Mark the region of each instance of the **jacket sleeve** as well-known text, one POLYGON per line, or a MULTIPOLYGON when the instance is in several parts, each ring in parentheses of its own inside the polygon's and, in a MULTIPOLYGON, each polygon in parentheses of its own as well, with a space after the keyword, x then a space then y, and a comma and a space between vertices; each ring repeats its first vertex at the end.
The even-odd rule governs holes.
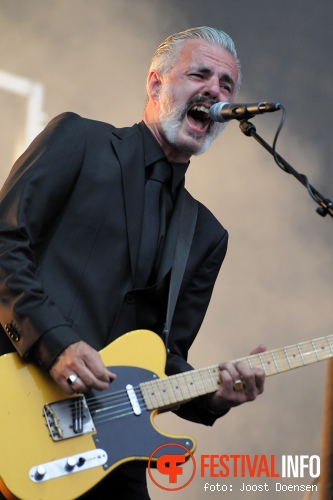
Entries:
POLYGON ((45 293, 36 272, 36 265, 34 257, 34 250, 62 208, 74 185, 81 168, 85 145, 85 131, 81 117, 72 113, 66 113, 55 118, 33 142, 15 164, 0 194, 0 324, 17 351, 24 358, 34 351, 39 352, 38 362, 48 368, 56 356, 68 345, 79 340, 55 305, 45 293), (36 350, 37 343, 43 335, 48 337, 50 343, 47 351, 41 342, 36 350), (51 334, 61 328, 62 335, 51 334))
MULTIPOLYGON (((197 227, 192 245, 187 268, 184 277, 170 331, 168 346, 169 350, 166 369, 168 375, 191 370, 192 366, 187 362, 188 352, 200 328, 208 307, 215 283, 217 277, 227 251, 228 233, 205 207, 199 203, 199 209, 197 227)), ((218 417, 224 415, 226 411, 219 414, 211 412, 206 404, 206 397, 203 396, 181 406, 176 412, 181 417, 207 425, 212 425, 218 417)))

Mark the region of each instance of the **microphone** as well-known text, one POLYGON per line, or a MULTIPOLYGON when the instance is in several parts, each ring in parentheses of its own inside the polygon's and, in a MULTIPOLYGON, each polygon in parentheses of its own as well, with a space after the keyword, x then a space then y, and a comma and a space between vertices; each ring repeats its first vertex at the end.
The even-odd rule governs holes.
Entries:
POLYGON ((269 112, 273 112, 279 110, 281 106, 280 103, 272 103, 262 102, 251 104, 234 104, 227 102, 219 102, 212 105, 209 111, 210 118, 214 121, 223 123, 233 119, 241 120, 251 118, 258 114, 269 112))

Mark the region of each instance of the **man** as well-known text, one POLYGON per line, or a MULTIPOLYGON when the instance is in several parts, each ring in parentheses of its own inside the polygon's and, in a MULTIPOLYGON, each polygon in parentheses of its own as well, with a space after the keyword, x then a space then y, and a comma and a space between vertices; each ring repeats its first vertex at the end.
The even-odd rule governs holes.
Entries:
MULTIPOLYGON (((53 120, 16 163, 1 193, 0 249, 0 320, 4 331, 0 337, 1 353, 16 349, 20 355, 37 363, 68 393, 105 389, 115 376, 102 363, 98 350, 127 331, 142 328, 150 329, 163 336, 174 256, 179 238, 172 228, 179 227, 183 202, 189 197, 184 187, 184 177, 191 155, 204 152, 223 127, 211 121, 207 110, 217 101, 233 101, 241 79, 234 43, 224 32, 203 26, 175 34, 162 43, 153 57, 147 80, 147 101, 141 124, 122 129, 67 113, 53 120), (143 258, 151 227, 147 227, 146 215, 159 209, 149 209, 147 204, 152 196, 145 189, 154 178, 154 167, 162 160, 172 176, 162 188, 165 201, 161 207, 159 241, 152 259, 143 258)), ((187 362, 187 353, 199 329, 207 308, 216 278, 226 252, 227 232, 207 209, 199 202, 193 237, 167 340, 168 354, 166 371, 168 375, 192 369, 187 362)), ((232 407, 254 399, 263 391, 264 372, 238 364, 221 363, 220 367, 221 387, 214 393, 181 406, 177 412, 185 418, 210 425, 232 407)), ((118 469, 92 493, 102 499, 112 492, 115 498, 149 498, 145 482, 145 472, 130 465, 118 469)), ((265 350, 261 345, 254 352, 265 350)))

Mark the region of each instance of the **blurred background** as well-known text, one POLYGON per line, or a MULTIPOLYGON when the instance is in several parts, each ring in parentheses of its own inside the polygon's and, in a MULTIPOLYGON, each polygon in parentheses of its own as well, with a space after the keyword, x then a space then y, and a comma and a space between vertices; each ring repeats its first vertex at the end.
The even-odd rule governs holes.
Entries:
MULTIPOLYGON (((280 101, 287 110, 287 119, 278 142, 278 152, 297 170, 306 174, 313 185, 326 197, 333 199, 331 94, 333 81, 332 46, 333 3, 329 0, 281 0, 274 2, 262 0, 113 0, 0 0, 0 183, 4 182, 13 162, 37 132, 54 116, 64 111, 73 111, 87 117, 124 126, 140 121, 145 99, 145 78, 150 59, 158 44, 170 34, 193 26, 208 25, 223 29, 234 38, 243 69, 243 85, 237 102, 280 101)), ((261 342, 270 349, 332 334, 333 313, 332 266, 333 229, 331 217, 322 218, 316 212, 316 206, 300 183, 277 168, 270 155, 254 141, 241 133, 236 122, 231 122, 207 153, 192 160, 186 183, 191 193, 209 207, 230 233, 229 248, 204 325, 190 353, 190 362, 196 367, 244 356, 261 342)), ((198 462, 202 454, 275 454, 278 473, 282 455, 320 455, 327 361, 267 379, 265 393, 258 400, 235 409, 210 428, 183 421, 171 414, 158 417, 155 423, 166 432, 193 435, 198 443, 196 457, 198 462)), ((238 491, 244 480, 250 484, 268 483, 271 489, 260 496, 274 500, 278 498, 304 498, 302 493, 274 492, 275 478, 230 478, 224 483, 233 485, 233 493, 223 493, 225 499, 258 498, 258 493, 238 491)), ((210 478, 201 478, 198 472, 190 485, 176 493, 165 492, 148 481, 152 499, 217 497, 221 492, 204 492, 203 486, 210 478)), ((258 131, 270 144, 282 114, 276 113, 252 119, 258 131)), ((284 480, 289 484, 310 484, 311 477, 284 480)))

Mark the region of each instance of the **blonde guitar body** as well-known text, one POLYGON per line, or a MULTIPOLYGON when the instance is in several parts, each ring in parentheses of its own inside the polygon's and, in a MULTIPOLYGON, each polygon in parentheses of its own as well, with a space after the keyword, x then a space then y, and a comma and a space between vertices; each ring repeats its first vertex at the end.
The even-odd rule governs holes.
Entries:
MULTIPOLYGON (((164 344, 158 336, 150 331, 140 330, 122 336, 100 352, 105 365, 111 367, 117 376, 106 391, 93 393, 88 402, 92 419, 85 413, 85 401, 65 394, 50 377, 33 365, 25 363, 15 354, 4 355, 0 359, 1 396, 0 419, 0 490, 7 499, 36 500, 71 500, 79 497, 91 489, 121 464, 133 460, 147 461, 156 448, 167 443, 178 443, 193 452, 196 443, 189 437, 167 435, 158 431, 153 422, 157 409, 147 410, 138 387, 140 383, 165 377, 164 370, 166 357, 164 344), (68 410, 71 422, 66 422, 68 410), (55 403, 54 407, 48 403, 55 403)), ((181 448, 176 445, 171 453, 181 454, 181 448)))
MULTIPOLYGON (((153 418, 161 409, 165 410, 203 395, 212 393, 220 387, 221 382, 218 364, 166 377, 164 370, 166 359, 165 347, 159 336, 147 330, 138 330, 124 335, 100 352, 104 364, 118 375, 105 392, 92 391, 89 395, 66 396, 56 384, 36 367, 25 363, 15 353, 0 357, 1 400, 0 409, 0 490, 7 500, 72 500, 81 496, 100 482, 117 467, 126 462, 135 460, 156 462, 165 453, 180 456, 180 463, 189 457, 196 445, 192 438, 185 436, 174 436, 160 432, 154 425, 153 418)), ((250 368, 257 367, 263 369, 267 377, 333 357, 333 334, 315 339, 234 360, 243 362, 250 368)))

